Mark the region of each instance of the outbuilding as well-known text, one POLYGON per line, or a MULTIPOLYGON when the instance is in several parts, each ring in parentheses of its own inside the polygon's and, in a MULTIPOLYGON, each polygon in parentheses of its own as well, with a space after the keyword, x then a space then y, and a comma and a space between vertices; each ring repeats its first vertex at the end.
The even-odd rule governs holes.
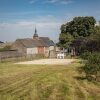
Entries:
POLYGON ((24 55, 30 55, 41 54, 46 56, 47 57, 55 57, 55 46, 56 46, 54 42, 47 37, 39 37, 37 33, 37 31, 35 28, 35 34, 34 32, 33 38, 18 39, 13 43, 12 48, 18 50, 18 52, 22 53, 24 55))

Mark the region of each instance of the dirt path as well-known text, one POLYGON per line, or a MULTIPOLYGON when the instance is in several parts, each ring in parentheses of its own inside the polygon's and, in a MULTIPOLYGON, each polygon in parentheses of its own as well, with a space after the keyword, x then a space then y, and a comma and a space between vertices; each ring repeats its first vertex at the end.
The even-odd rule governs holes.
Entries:
POLYGON ((36 60, 23 62, 16 63, 19 64, 29 64, 42 65, 66 65, 76 60, 74 59, 39 59, 41 60, 36 60))

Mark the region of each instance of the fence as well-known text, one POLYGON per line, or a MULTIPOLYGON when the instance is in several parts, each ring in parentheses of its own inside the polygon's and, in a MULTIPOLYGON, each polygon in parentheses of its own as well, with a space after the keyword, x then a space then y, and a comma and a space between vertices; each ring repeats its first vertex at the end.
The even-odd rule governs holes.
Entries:
POLYGON ((0 52, 0 62, 5 62, 5 61, 9 62, 7 61, 12 62, 21 61, 25 61, 29 60, 38 59, 45 58, 44 55, 36 54, 38 55, 27 55, 17 52, 19 51, 13 50, 8 50, 10 51, 6 51, 0 52))
POLYGON ((0 61, 10 58, 15 58, 24 56, 16 50, 7 50, 9 51, 4 51, 0 52, 0 61))

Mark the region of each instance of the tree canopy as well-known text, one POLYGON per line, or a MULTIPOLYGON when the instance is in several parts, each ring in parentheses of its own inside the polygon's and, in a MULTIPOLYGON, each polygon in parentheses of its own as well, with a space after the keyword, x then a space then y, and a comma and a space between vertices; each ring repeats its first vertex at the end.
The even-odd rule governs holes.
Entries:
POLYGON ((93 18, 95 17, 76 17, 71 21, 66 23, 61 26, 61 32, 59 36, 59 42, 60 46, 67 48, 68 47, 72 47, 72 51, 73 50, 75 51, 75 55, 81 55, 82 58, 86 60, 88 61, 86 62, 84 67, 82 67, 82 72, 84 72, 86 76, 87 79, 90 80, 94 80, 98 82, 100 82, 100 24, 99 26, 95 26, 96 22, 97 21, 93 18))
POLYGON ((95 33, 95 27, 96 19, 95 21, 94 17, 90 17, 86 16, 88 17, 77 17, 73 18, 73 20, 62 25, 61 28, 61 32, 59 38, 59 44, 65 47, 68 47, 71 42, 75 39, 82 37, 83 38, 89 37, 90 35, 95 33))
POLYGON ((86 47, 85 48, 89 51, 94 52, 95 51, 100 52, 100 26, 96 26, 95 29, 95 34, 93 34, 88 38, 88 42, 86 43, 86 47))

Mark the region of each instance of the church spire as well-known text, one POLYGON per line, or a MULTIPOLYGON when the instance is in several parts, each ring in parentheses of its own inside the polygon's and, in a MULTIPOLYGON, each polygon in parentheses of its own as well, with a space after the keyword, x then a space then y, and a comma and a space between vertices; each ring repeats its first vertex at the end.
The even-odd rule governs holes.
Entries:
POLYGON ((37 39, 38 37, 36 26, 35 27, 35 31, 33 37, 33 39, 37 39))
POLYGON ((37 34, 37 30, 35 25, 35 33, 33 34, 37 34))

